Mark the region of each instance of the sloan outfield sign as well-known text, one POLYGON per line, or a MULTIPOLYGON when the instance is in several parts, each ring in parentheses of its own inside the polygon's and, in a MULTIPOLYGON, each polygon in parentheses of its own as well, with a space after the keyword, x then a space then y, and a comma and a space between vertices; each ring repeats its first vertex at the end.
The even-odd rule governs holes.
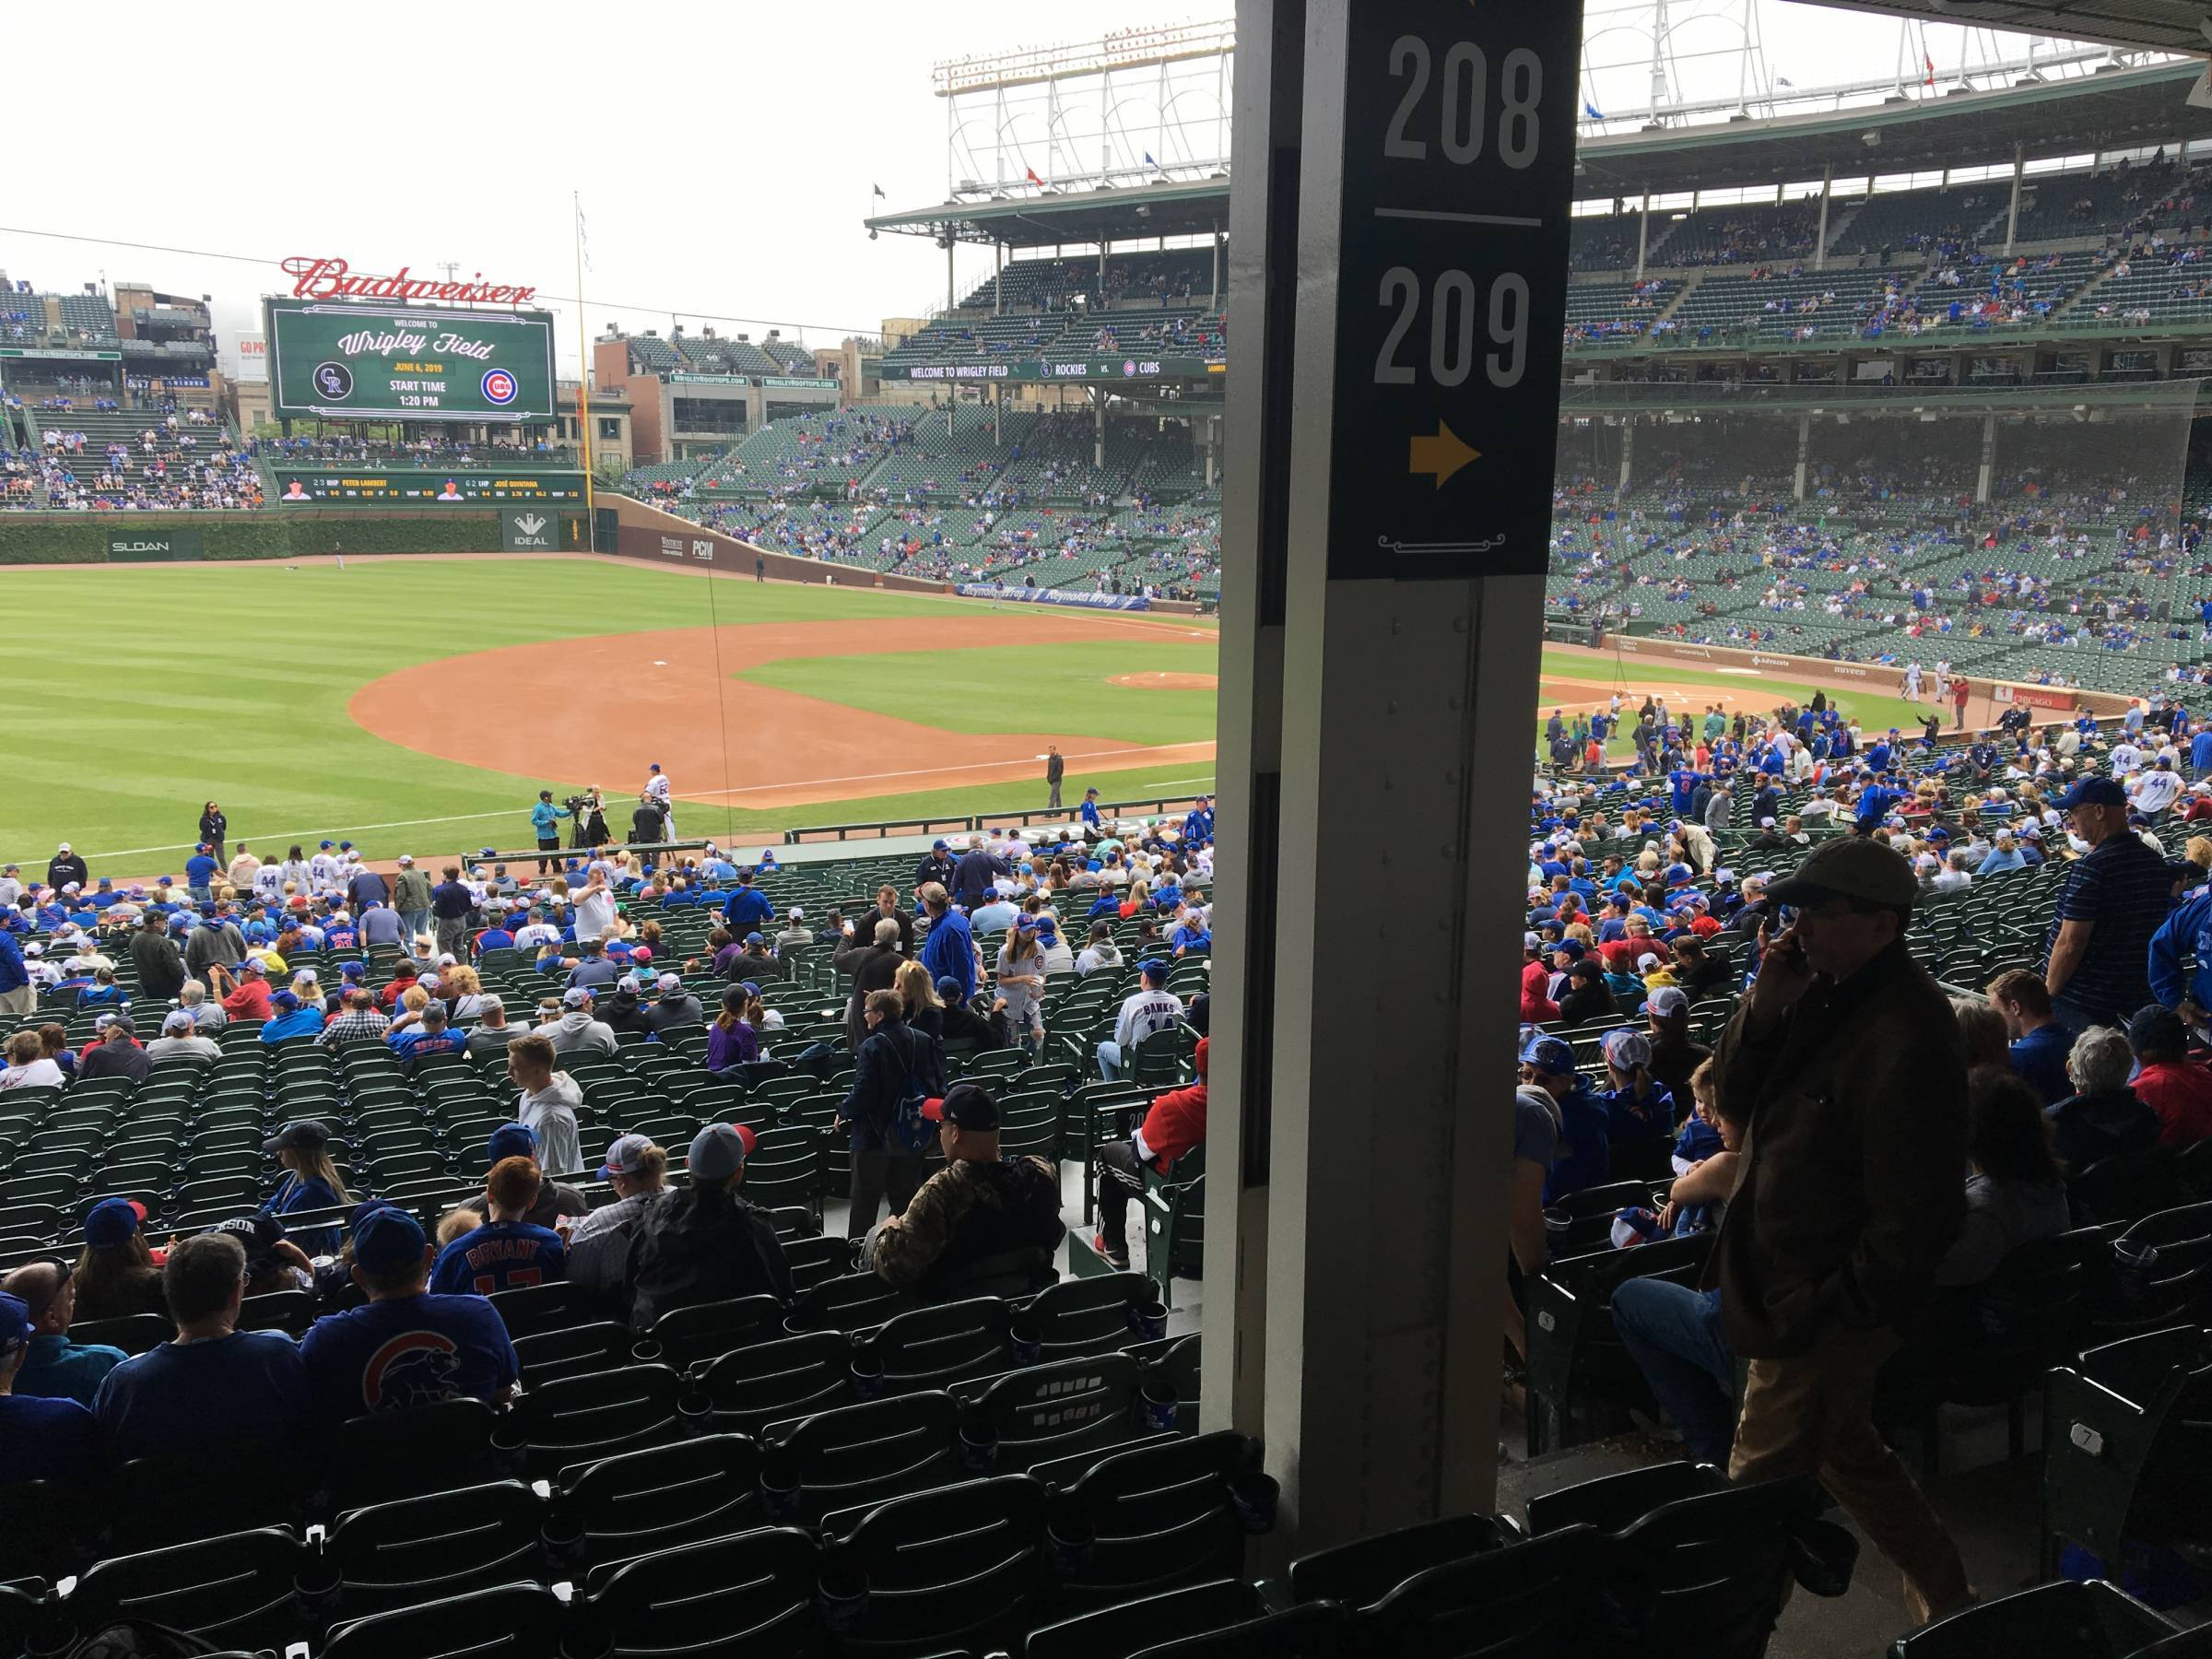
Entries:
POLYGON ((532 422, 555 417, 552 318, 547 312, 479 311, 273 299, 265 301, 273 411, 279 418, 532 422))

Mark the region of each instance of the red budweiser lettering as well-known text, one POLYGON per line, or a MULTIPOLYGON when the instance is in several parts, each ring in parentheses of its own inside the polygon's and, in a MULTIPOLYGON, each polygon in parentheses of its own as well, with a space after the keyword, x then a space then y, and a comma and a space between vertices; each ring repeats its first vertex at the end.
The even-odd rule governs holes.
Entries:
POLYGON ((486 284, 480 271, 465 281, 432 281, 414 277, 404 264, 394 276, 352 274, 347 260, 335 257, 292 256, 282 261, 282 269, 295 279, 293 297, 314 299, 347 298, 406 301, 433 300, 520 305, 535 298, 535 287, 486 284))

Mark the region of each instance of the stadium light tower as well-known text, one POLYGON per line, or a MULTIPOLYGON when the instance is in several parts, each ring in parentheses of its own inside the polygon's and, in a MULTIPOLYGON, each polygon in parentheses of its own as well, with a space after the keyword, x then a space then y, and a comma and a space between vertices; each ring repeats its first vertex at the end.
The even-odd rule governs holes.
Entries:
POLYGON ((941 61, 931 67, 934 92, 947 102, 947 196, 954 199, 1008 195, 1029 190, 1065 191, 1227 175, 1235 41, 1233 21, 1113 30, 1097 40, 941 61))

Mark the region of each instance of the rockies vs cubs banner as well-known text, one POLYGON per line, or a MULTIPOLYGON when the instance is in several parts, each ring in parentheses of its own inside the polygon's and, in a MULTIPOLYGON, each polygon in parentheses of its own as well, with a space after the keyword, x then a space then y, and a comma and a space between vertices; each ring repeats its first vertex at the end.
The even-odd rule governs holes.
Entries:
POLYGON ((1146 595, 1029 588, 1006 588, 986 583, 962 583, 956 590, 959 596, 1012 602, 1120 611, 1147 610, 1149 603, 1146 595))
POLYGON ((555 417, 552 318, 547 312, 397 308, 338 300, 271 300, 265 301, 273 411, 278 418, 543 422, 555 417))

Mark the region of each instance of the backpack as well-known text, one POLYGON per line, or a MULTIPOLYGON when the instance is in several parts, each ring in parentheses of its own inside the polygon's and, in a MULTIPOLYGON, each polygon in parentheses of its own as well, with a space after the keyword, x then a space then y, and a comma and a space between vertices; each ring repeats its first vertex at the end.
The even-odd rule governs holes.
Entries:
POLYGON ((887 1146, 908 1154, 923 1152, 937 1134, 937 1124, 924 1115, 927 1096, 913 1069, 914 1055, 912 1032, 908 1031, 908 1046, 903 1056, 904 1075, 900 1089, 885 1129, 887 1146))

